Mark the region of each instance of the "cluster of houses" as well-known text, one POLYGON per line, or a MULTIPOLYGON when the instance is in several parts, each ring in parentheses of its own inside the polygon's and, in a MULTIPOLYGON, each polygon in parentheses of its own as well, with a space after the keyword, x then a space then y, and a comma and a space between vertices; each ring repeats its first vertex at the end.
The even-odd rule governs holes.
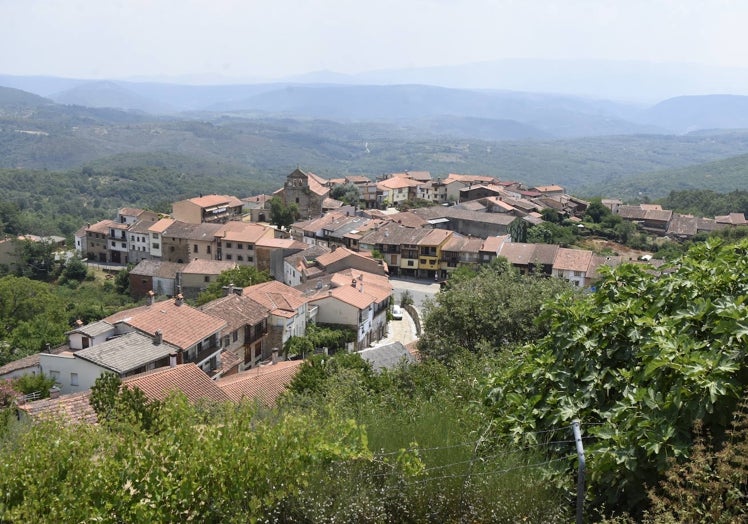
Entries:
MULTIPOLYGON (((540 224, 545 208, 580 222, 589 203, 566 194, 560 185, 530 187, 489 177, 453 174, 433 180, 428 172, 395 173, 375 181, 357 176, 328 180, 297 168, 276 193, 240 199, 229 195, 207 195, 176 202, 170 216, 133 208, 121 208, 114 219, 84 226, 75 235, 75 248, 83 258, 102 263, 135 265, 129 272, 131 294, 146 303, 87 325, 76 325, 68 334, 68 344, 0 367, 0 379, 38 372, 54 377, 62 400, 28 403, 26 411, 51 409, 55 406, 81 406, 96 378, 109 371, 159 399, 171 384, 191 395, 238 400, 248 397, 271 401, 295 373, 299 361, 285 362, 279 353, 291 337, 304 335, 309 322, 346 327, 357 334, 349 349, 361 351, 385 336, 392 297, 391 274, 442 281, 460 266, 478 267, 502 256, 522 272, 561 277, 580 287, 592 286, 602 265, 615 266, 625 261, 619 256, 600 256, 588 251, 551 245, 512 242, 512 229, 540 224), (246 265, 268 272, 274 280, 245 287, 225 286, 223 297, 196 308, 187 303, 218 278, 222 271, 246 265), (271 200, 275 197, 298 208, 301 219, 285 231, 268 224, 271 200), (360 201, 354 206, 329 198, 332 187, 350 183, 359 189, 360 201), (424 204, 405 212, 389 207, 408 201, 424 204)), ((629 206, 608 199, 603 203, 616 213, 647 230, 680 236, 746 223, 743 215, 691 220, 651 205, 629 206)), ((392 349, 400 358, 408 353, 400 346, 392 349)), ((393 359, 377 348, 377 360, 393 359)))

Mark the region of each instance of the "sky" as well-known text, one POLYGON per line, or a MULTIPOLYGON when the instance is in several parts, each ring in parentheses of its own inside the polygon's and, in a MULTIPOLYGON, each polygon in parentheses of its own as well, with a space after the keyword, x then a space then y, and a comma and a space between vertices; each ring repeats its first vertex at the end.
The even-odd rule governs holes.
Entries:
POLYGON ((189 0, 0 0, 0 74, 125 79, 129 78, 259 80, 279 79, 314 71, 325 70, 351 74, 374 70, 452 65, 515 58, 632 60, 660 63, 670 62, 748 68, 748 0, 451 0, 189 0))

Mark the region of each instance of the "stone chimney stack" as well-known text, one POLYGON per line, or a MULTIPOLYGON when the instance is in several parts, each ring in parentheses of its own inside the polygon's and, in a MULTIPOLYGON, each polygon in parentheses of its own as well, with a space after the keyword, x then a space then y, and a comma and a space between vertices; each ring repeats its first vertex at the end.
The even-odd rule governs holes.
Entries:
POLYGON ((272 351, 272 361, 271 359, 272 365, 273 365, 277 364, 279 360, 279 352, 278 348, 273 348, 272 351))
POLYGON ((177 353, 170 353, 169 358, 169 364, 170 368, 172 368, 176 367, 177 363, 177 353))
POLYGON ((49 398, 51 399, 55 399, 60 397, 60 390, 57 386, 53 386, 49 391, 49 398))
POLYGON ((154 301, 155 293, 151 290, 149 290, 147 294, 146 300, 146 304, 149 306, 153 305, 154 301))
POLYGON ((163 335, 161 330, 156 330, 154 335, 153 340, 154 345, 160 345, 163 341, 163 335))
POLYGON ((180 292, 176 297, 175 301, 175 305, 178 306, 179 306, 183 305, 184 302, 184 298, 182 294, 180 292))

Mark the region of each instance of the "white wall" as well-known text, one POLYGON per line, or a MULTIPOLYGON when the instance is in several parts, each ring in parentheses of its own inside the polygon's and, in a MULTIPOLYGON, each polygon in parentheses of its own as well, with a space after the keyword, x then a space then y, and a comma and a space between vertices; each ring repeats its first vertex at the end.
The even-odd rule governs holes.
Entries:
POLYGON ((58 384, 63 394, 72 393, 89 390, 94 384, 97 378, 108 370, 104 368, 80 358, 76 358, 73 354, 61 354, 57 355, 47 354, 40 354, 40 365, 43 373, 48 376, 54 377, 58 384), (73 385, 73 373, 77 373, 77 385, 73 385))

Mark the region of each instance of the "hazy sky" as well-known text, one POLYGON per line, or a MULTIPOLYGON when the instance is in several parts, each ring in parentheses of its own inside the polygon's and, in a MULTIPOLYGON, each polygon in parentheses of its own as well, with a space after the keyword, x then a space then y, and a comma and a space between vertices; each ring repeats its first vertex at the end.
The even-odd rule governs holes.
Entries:
POLYGON ((507 58, 602 59, 692 63, 748 67, 748 0, 451 0, 197 0, 0 0, 0 74, 36 74, 88 78, 168 77, 213 74, 235 79, 270 79, 320 70, 353 73, 377 69, 450 65, 507 58))

